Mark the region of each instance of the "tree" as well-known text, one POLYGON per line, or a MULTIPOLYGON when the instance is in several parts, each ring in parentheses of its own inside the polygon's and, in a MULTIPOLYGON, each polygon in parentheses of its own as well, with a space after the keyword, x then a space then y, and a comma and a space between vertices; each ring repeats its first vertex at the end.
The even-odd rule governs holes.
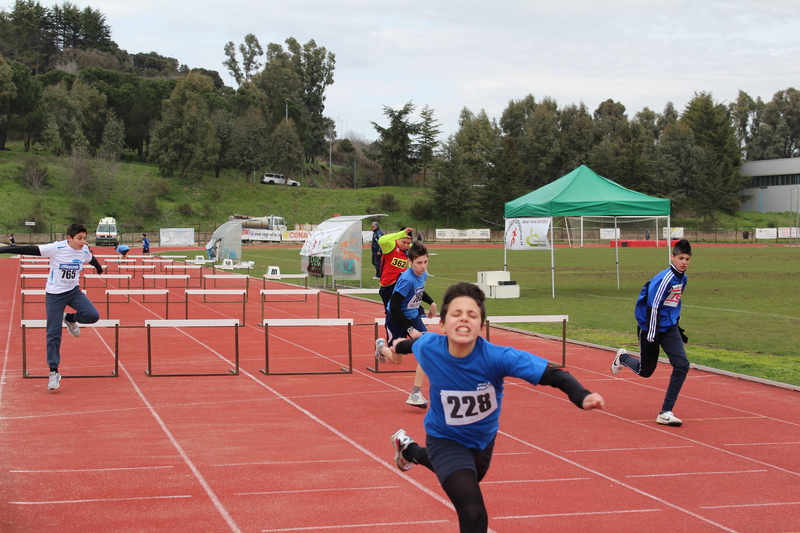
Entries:
POLYGON ((776 92, 772 100, 760 109, 755 105, 757 115, 752 119, 756 123, 755 132, 750 138, 748 154, 753 160, 796 157, 800 154, 800 92, 791 87, 785 90, 776 92))
POLYGON ((270 131, 261 114, 257 109, 251 108, 245 115, 233 119, 231 131, 230 162, 232 166, 242 171, 246 177, 264 168, 269 160, 268 152, 270 131))
POLYGON ((124 128, 124 123, 118 119, 111 112, 105 125, 99 152, 106 158, 110 160, 117 160, 121 158, 123 152, 125 135, 124 128))
POLYGON ((383 106, 384 115, 389 119, 389 126, 385 128, 372 121, 372 123, 380 138, 373 144, 378 152, 369 152, 368 157, 379 163, 383 172, 392 176, 393 185, 397 185, 399 178, 406 177, 415 172, 419 155, 418 148, 413 141, 420 132, 420 123, 411 122, 409 117, 416 107, 410 101, 397 111, 387 106, 383 106))
POLYGON ((250 81, 251 77, 258 72, 261 66, 258 58, 264 55, 264 51, 257 38, 254 34, 250 33, 244 37, 244 43, 240 44, 238 48, 242 58, 241 65, 236 56, 236 48, 234 43, 230 41, 224 46, 224 52, 227 58, 223 64, 239 85, 246 81, 250 81))
POLYGON ((270 138, 269 147, 268 151, 271 168, 276 171, 290 176, 298 174, 302 170, 304 161, 304 153, 302 145, 298 136, 294 129, 293 120, 279 122, 270 138))
POLYGON ((488 164, 487 178, 484 187, 479 189, 479 206, 482 216, 489 220, 493 220, 496 225, 500 225, 500 220, 504 215, 504 207, 505 203, 519 196, 521 189, 525 168, 520 159, 516 147, 516 140, 510 136, 504 136, 500 144, 490 151, 487 158, 488 164))
POLYGON ((17 97, 17 88, 13 81, 14 73, 12 68, 4 58, 0 55, 0 150, 5 150, 5 146, 11 110, 11 102, 17 97))
POLYGON ((434 110, 426 104, 420 113, 422 120, 420 124, 419 143, 419 164, 423 171, 423 186, 427 186, 427 171, 430 167, 434 159, 435 152, 440 143, 437 138, 441 133, 440 124, 433 116, 434 110))
POLYGON ((585 104, 581 101, 580 105, 570 104, 561 109, 558 115, 559 119, 559 169, 556 173, 558 177, 565 174, 586 163, 593 145, 593 124, 592 117, 585 104))
POLYGON ((197 73, 190 73, 178 82, 169 99, 164 102, 162 120, 156 128, 153 143, 154 154, 162 174, 169 175, 177 171, 181 178, 188 176, 201 177, 206 169, 213 168, 219 153, 213 123, 209 117, 210 113, 205 98, 207 94, 214 90, 210 79, 197 73))
POLYGON ((534 95, 530 94, 520 100, 511 100, 501 115, 500 126, 504 134, 511 136, 519 143, 520 138, 524 136, 526 126, 536 107, 536 103, 534 95))
POLYGON ((43 92, 42 106, 47 118, 46 142, 58 156, 63 150, 70 154, 75 148, 82 148, 92 152, 102 143, 102 133, 108 118, 105 95, 77 79, 70 88, 64 80, 55 86, 46 87, 43 92))
POLYGON ((487 156, 496 147, 499 140, 499 129, 490 120, 486 112, 482 109, 477 115, 465 107, 461 112, 459 118, 459 129, 454 136, 454 140, 461 153, 461 161, 468 169, 471 176, 471 182, 475 184, 483 183, 486 177, 487 169, 487 156))
POLYGON ((438 215, 445 217, 447 226, 451 225, 451 219, 466 215, 473 205, 473 192, 469 182, 469 170, 463 162, 462 153, 453 135, 443 145, 442 160, 438 166, 439 174, 432 179, 431 194, 432 200, 438 215))
POLYGON ((17 61, 7 61, 12 71, 12 80, 17 90, 16 96, 10 100, 8 120, 8 129, 21 137, 23 141, 24 151, 28 152, 34 139, 40 136, 46 122, 45 113, 42 107, 43 88, 41 83, 36 77, 32 76, 29 68, 17 61))
POLYGON ((526 168, 526 186, 537 188, 553 181, 559 177, 561 155, 560 144, 559 113, 557 104, 554 99, 547 97, 536 105, 524 128, 524 134, 518 141, 518 148, 521 159, 526 168))

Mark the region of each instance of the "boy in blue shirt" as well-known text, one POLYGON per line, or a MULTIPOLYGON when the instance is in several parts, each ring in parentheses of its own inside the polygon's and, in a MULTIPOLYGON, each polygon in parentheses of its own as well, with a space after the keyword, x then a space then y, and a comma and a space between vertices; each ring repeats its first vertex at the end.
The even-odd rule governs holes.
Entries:
POLYGON ((150 242, 146 235, 143 232, 142 236, 143 250, 143 254, 150 254, 150 242))
POLYGON ((657 417, 656 423, 679 428, 683 422, 672 413, 673 409, 689 369, 689 362, 683 344, 688 341, 679 325, 682 296, 688 280, 686 273, 692 254, 690 243, 684 238, 676 243, 672 251, 670 267, 660 272, 644 285, 636 302, 635 311, 640 348, 640 359, 629 355, 625 349, 618 350, 611 366, 611 372, 615 375, 619 374, 623 367, 627 367, 637 374, 645 378, 652 375, 658 363, 659 347, 664 350, 673 368, 660 413, 657 417))
POLYGON ((401 429, 391 436, 395 462, 400 470, 407 471, 415 464, 421 464, 434 472, 457 512, 461 532, 487 532, 488 518, 479 483, 488 471, 499 426, 499 418, 504 391, 504 378, 508 376, 524 379, 534 385, 547 385, 561 389, 576 406, 587 410, 604 408, 604 400, 599 394, 591 393, 567 372, 548 366, 547 361, 527 352, 491 344, 480 336, 486 317, 484 293, 474 284, 461 282, 447 289, 442 300, 441 323, 445 335, 430 333, 383 348, 385 354, 391 353, 393 362, 401 363, 403 354, 413 353, 428 376, 430 384, 431 407, 425 417, 426 447, 419 446, 401 429))
MULTIPOLYGON (((408 250, 408 259, 411 265, 398 278, 386 309, 386 327, 388 343, 395 339, 404 338, 416 339, 428 330, 422 320, 423 313, 431 319, 436 315, 436 304, 425 290, 425 283, 427 278, 428 254, 427 249, 422 243, 413 243, 408 250), (429 304, 429 309, 427 313, 423 312, 420 306, 423 302, 429 304)), ((405 403, 423 409, 427 408, 427 401, 422 394, 421 389, 426 376, 418 364, 412 391, 405 403)), ((379 338, 376 342, 376 354, 379 359, 384 359, 381 354, 381 348, 386 342, 379 338)))

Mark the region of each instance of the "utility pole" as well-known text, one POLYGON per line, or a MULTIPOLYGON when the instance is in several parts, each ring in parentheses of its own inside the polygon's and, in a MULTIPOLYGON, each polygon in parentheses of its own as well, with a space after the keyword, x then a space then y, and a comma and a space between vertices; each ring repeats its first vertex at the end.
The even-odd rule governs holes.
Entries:
POLYGON ((288 124, 288 98, 285 98, 285 119, 288 124))

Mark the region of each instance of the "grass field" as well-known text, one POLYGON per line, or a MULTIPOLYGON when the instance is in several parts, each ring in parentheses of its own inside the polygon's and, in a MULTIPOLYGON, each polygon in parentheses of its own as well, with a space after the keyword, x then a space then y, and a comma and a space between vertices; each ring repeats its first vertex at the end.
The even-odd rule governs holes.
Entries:
MULTIPOLYGON (((693 363, 800 386, 800 356, 797 349, 800 327, 800 248, 731 246, 727 247, 695 246, 689 270, 689 281, 683 301, 682 324, 690 340, 686 350, 693 363)), ((500 315, 569 314, 568 338, 638 351, 633 314, 634 303, 644 282, 667 265, 667 252, 662 248, 620 248, 620 286, 617 290, 614 248, 560 248, 555 251, 555 272, 556 298, 551 297, 550 254, 543 252, 508 252, 508 269, 521 288, 521 299, 487 300, 489 314, 500 315)), ((432 247, 429 269, 428 291, 438 302, 447 286, 458 281, 477 281, 477 271, 503 270, 503 250, 499 248, 461 248, 443 245, 432 247)), ((243 248, 243 260, 253 260, 263 270, 268 265, 280 266, 282 272, 293 273, 300 271, 299 248, 275 247, 271 248, 243 248)), ((364 249, 363 287, 376 287, 368 251, 364 249)), ((531 329, 543 333, 560 334, 560 326, 534 325, 531 329)))

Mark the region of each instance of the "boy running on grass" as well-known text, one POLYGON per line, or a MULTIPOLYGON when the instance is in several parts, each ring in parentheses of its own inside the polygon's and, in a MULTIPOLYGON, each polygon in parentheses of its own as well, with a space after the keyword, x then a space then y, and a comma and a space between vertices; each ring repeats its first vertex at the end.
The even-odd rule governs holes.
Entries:
POLYGON ((431 407, 425 417, 426 447, 419 446, 401 428, 391 438, 395 453, 395 464, 404 472, 419 463, 434 472, 457 512, 461 533, 485 533, 488 528, 488 518, 479 483, 488 471, 499 426, 499 419, 504 391, 504 377, 522 378, 534 385, 547 385, 561 389, 576 406, 587 410, 604 408, 604 399, 598 394, 588 392, 570 373, 548 366, 546 360, 524 351, 492 344, 480 337, 486 317, 484 293, 474 284, 462 282, 448 288, 442 300, 441 323, 445 335, 430 333, 383 348, 384 354, 399 363, 405 353, 413 353, 428 376, 430 383, 431 407))
POLYGON ((637 332, 640 344, 640 359, 629 355, 625 349, 618 350, 611 366, 611 372, 615 375, 619 374, 624 366, 646 379, 652 375, 658 363, 659 347, 664 350, 673 369, 660 412, 655 421, 659 424, 676 427, 682 426, 682 421, 673 414, 673 409, 689 369, 689 362, 683 344, 688 341, 679 325, 682 298, 688 279, 686 273, 692 254, 690 242, 684 239, 676 243, 672 252, 670 267, 659 273, 644 285, 636 302, 635 315, 637 322, 637 332))
POLYGON ((99 313, 93 304, 80 289, 80 274, 84 267, 84 263, 88 263, 95 267, 98 274, 103 274, 103 268, 90 251, 86 243, 87 231, 82 224, 72 224, 67 231, 67 239, 42 246, 11 246, 0 248, 0 252, 45 257, 50 258, 50 271, 46 286, 46 341, 47 361, 50 369, 48 384, 48 390, 59 389, 61 377, 59 372, 62 323, 66 326, 70 334, 75 337, 81 336, 78 323, 91 324, 99 321, 99 313), (64 312, 67 305, 76 312, 72 313, 64 312))
MULTIPOLYGON (((436 304, 424 289, 427 277, 428 255, 427 249, 422 243, 412 243, 408 251, 408 256, 411 266, 401 274, 397 280, 388 305, 386 309, 386 323, 387 339, 390 344, 394 339, 405 338, 416 339, 428 331, 422 320, 423 313, 420 306, 423 302, 429 304, 428 318, 433 318, 436 314, 436 304)), ((427 408, 427 402, 421 392, 425 377, 423 370, 417 365, 413 387, 406 403, 423 409, 427 408)), ((382 360, 381 348, 385 343, 383 339, 377 339, 376 344, 376 355, 382 360)))

